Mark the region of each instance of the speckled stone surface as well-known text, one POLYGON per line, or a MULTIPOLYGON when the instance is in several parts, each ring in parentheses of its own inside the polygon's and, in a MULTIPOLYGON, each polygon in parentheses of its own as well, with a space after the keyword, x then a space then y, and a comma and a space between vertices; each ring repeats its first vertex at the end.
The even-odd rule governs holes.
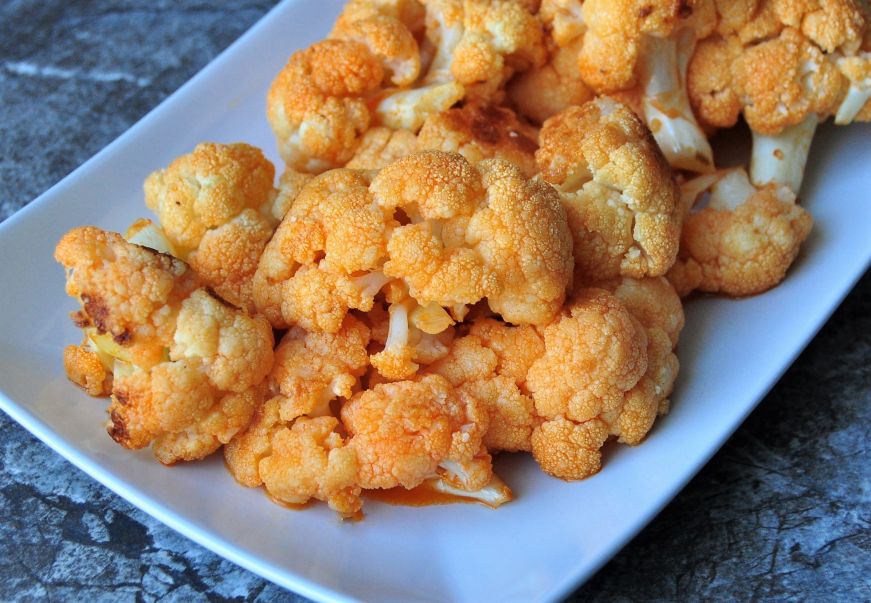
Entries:
MULTIPOLYGON (((871 276, 866 275, 801 357, 733 437, 686 489, 628 546, 571 597, 571 601, 728 600, 871 601, 871 476, 868 447, 871 418, 871 276)), ((274 3, 264 0, 214 2, 21 0, 0 3, 0 219, 6 218, 109 143, 198 70, 264 14, 274 3)), ((0 414, 0 600, 175 601, 303 601, 187 540, 103 488, 0 414)))

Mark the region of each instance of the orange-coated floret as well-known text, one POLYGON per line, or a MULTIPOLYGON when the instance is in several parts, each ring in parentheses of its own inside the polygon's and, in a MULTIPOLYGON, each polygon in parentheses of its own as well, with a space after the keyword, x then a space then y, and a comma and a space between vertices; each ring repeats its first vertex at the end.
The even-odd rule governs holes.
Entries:
POLYGON ((514 112, 507 108, 476 103, 467 103, 461 108, 454 108, 444 112, 430 115, 419 132, 417 141, 420 149, 433 149, 462 154, 470 163, 475 164, 487 158, 502 158, 518 166, 529 179, 538 172, 534 157, 537 135, 535 129, 519 120, 514 112))
POLYGON ((253 280, 253 291, 256 308, 278 329, 295 323, 308 330, 337 332, 348 309, 354 308, 366 311, 372 308, 375 294, 389 279, 377 273, 386 258, 388 231, 394 224, 386 213, 373 202, 368 190, 371 176, 364 172, 348 170, 335 170, 317 176, 305 186, 263 252, 253 280))
POLYGON ((549 59, 545 64, 531 68, 520 73, 510 81, 507 87, 508 96, 520 114, 536 123, 542 123, 547 119, 573 105, 582 105, 593 98, 593 92, 581 79, 577 64, 581 42, 578 38, 568 46, 561 47, 549 42, 549 59))
POLYGON ((206 285, 212 287, 220 296, 237 306, 252 310, 251 279, 260 255, 277 222, 271 214, 277 193, 273 185, 274 168, 259 149, 243 143, 230 144, 202 143, 192 152, 177 158, 166 168, 154 172, 145 180, 145 203, 159 217, 160 227, 170 245, 168 251, 190 263, 206 285))
POLYGON ((744 49, 736 36, 722 37, 714 36, 701 41, 697 46, 688 67, 687 80, 687 92, 694 111, 704 125, 720 128, 728 128, 736 123, 743 107, 739 94, 733 85, 732 66, 744 49))
POLYGON ((401 22, 411 33, 416 35, 422 32, 424 25, 425 10, 422 4, 417 0, 349 0, 344 6, 334 26, 334 31, 341 30, 351 23, 379 16, 391 17, 401 22))
POLYGON ((810 232, 813 221, 809 213, 795 203, 795 195, 787 187, 770 184, 757 190, 749 182, 743 170, 735 170, 724 175, 714 188, 708 207, 688 215, 683 227, 679 262, 691 266, 682 270, 681 276, 688 272, 701 272, 697 288, 702 291, 725 293, 732 296, 750 295, 762 292, 779 283, 798 254, 802 243, 810 232))
POLYGON ((450 72, 476 98, 494 98, 513 73, 543 64, 545 57, 541 22, 528 9, 523 3, 515 0, 468 0, 463 3, 463 33, 452 52, 450 72))
POLYGON ((381 384, 357 394, 341 408, 341 417, 359 461, 358 482, 365 489, 375 489, 402 486, 409 489, 438 474, 439 467, 449 473, 459 468, 468 470, 454 473, 457 478, 473 478, 470 486, 480 486, 481 476, 490 474, 490 458, 480 447, 480 437, 487 427, 480 424, 487 419, 477 401, 459 393, 443 378, 437 375, 428 375, 418 380, 381 384))
POLYGON ((857 47, 866 27, 865 17, 863 13, 861 0, 772 0, 776 14, 785 25, 799 30, 810 40, 826 53, 830 53, 840 49, 851 51, 857 47))
POLYGON ((632 87, 635 81, 635 68, 641 49, 642 40, 645 34, 658 37, 667 37, 685 24, 698 30, 698 38, 705 37, 713 27, 716 20, 711 3, 680 0, 649 1, 645 0, 586 0, 582 7, 582 21, 587 26, 579 59, 579 68, 584 81, 598 93, 607 93, 632 87))
POLYGON ((105 396, 111 394, 113 376, 111 365, 107 367, 104 363, 100 351, 89 337, 85 336, 81 345, 69 345, 64 348, 63 358, 65 373, 71 381, 82 388, 85 392, 94 397, 105 396))
POLYGON ((85 226, 68 232, 58 244, 54 257, 68 270, 67 292, 82 303, 82 309, 72 315, 74 320, 97 349, 98 360, 107 368, 112 363, 112 393, 109 434, 127 448, 141 448, 153 443, 153 453, 162 463, 199 459, 213 452, 245 426, 263 395, 262 381, 272 366, 273 331, 264 319, 246 315, 202 288, 195 274, 180 260, 125 241, 120 235, 85 226))
POLYGON ((301 171, 317 172, 342 165, 352 157, 360 138, 369 127, 372 119, 366 99, 378 92, 385 78, 384 66, 365 44, 354 40, 331 39, 318 42, 303 50, 294 53, 272 83, 267 97, 267 116, 278 143, 280 153, 289 166, 301 171))
POLYGON ((527 181, 517 168, 501 160, 486 160, 473 167, 461 155, 432 151, 425 151, 407 157, 383 169, 373 181, 371 188, 378 205, 396 211, 401 209, 410 222, 394 230, 388 244, 389 261, 384 265, 384 274, 405 281, 412 297, 422 305, 432 302, 448 307, 460 304, 472 304, 486 296, 491 308, 512 323, 545 323, 556 313, 564 298, 564 290, 571 277, 570 236, 564 222, 564 213, 553 190, 538 181, 527 181))
POLYGON ((370 338, 370 330, 363 322, 351 315, 347 315, 337 333, 308 332, 298 327, 291 328, 284 336, 275 351, 274 366, 268 378, 272 391, 282 399, 281 414, 283 420, 288 421, 300 415, 318 416, 328 414, 330 401, 339 398, 350 398, 358 387, 359 379, 365 372, 369 365, 367 348, 370 338))
POLYGON ((783 30, 777 38, 766 41, 746 49, 733 65, 732 77, 736 91, 741 98, 744 106, 744 116, 752 130, 764 134, 777 134, 786 127, 798 124, 811 114, 828 115, 834 111, 842 91, 843 82, 835 65, 815 46, 794 29, 788 28, 783 30))
POLYGON ((564 479, 582 479, 598 471, 601 465, 601 447, 609 436, 616 436, 620 442, 635 445, 644 439, 658 415, 668 412, 668 400, 679 368, 674 351, 684 320, 682 306, 675 291, 663 277, 639 279, 623 277, 602 284, 603 288, 589 288, 578 292, 563 317, 544 329, 544 354, 533 363, 526 378, 538 412, 544 420, 534 428, 531 440, 533 455, 546 472, 564 479))
POLYGON ((530 437, 536 420, 532 399, 520 389, 526 378, 526 369, 533 361, 523 362, 528 355, 543 353, 543 344, 532 326, 513 327, 490 319, 482 319, 477 330, 488 338, 483 338, 474 333, 480 321, 473 323, 472 333, 455 341, 446 357, 428 366, 427 372, 439 374, 460 390, 477 399, 484 405, 489 417, 489 425, 483 437, 483 443, 489 451, 527 451, 531 449, 530 437), (531 350, 520 347, 527 343, 532 343, 531 350))
POLYGON ((332 416, 282 418, 281 398, 272 398, 259 408, 247 429, 236 436, 224 449, 226 464, 232 475, 242 484, 249 487, 264 486, 268 493, 279 502, 294 504, 304 504, 312 498, 325 501, 343 517, 354 517, 362 507, 361 490, 357 482, 358 463, 355 450, 347 445, 345 439, 336 431, 340 422, 332 416))
POLYGON ((543 178, 557 187, 567 214, 574 242, 574 254, 580 277, 586 280, 600 280, 621 274, 635 277, 662 275, 669 269, 676 258, 680 229, 679 191, 669 166, 645 125, 629 108, 607 97, 601 97, 580 107, 572 107, 546 121, 540 135, 540 147, 536 154, 543 178))

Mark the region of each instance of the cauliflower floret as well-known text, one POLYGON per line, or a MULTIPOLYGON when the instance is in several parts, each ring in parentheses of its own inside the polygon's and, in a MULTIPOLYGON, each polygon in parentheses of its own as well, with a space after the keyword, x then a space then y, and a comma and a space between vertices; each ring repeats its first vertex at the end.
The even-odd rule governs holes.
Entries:
POLYGON ((410 489, 437 475, 439 468, 472 491, 486 484, 491 473, 489 456, 481 446, 481 437, 486 428, 486 414, 475 399, 460 394, 442 377, 428 374, 419 380, 380 384, 357 394, 341 408, 341 417, 359 461, 358 482, 365 489, 384 489, 399 486, 410 489))
POLYGON ((378 16, 387 16, 399 20, 414 35, 421 33, 424 26, 425 9, 418 0, 349 0, 345 5, 335 24, 334 31, 342 29, 351 23, 378 16))
POLYGON ((109 356, 110 362, 103 359, 108 356, 96 346, 91 338, 86 335, 81 345, 70 345, 65 347, 63 357, 65 372, 70 380, 82 388, 85 392, 94 397, 107 396, 111 394, 113 378, 112 369, 115 363, 109 356))
POLYGON ((420 149, 434 149, 449 152, 457 152, 464 156, 470 163, 475 164, 487 158, 498 157, 511 162, 519 167, 528 179, 537 173, 534 155, 536 148, 537 133, 534 128, 520 121, 510 109, 476 103, 468 103, 461 108, 454 108, 442 113, 429 115, 419 133, 418 144, 420 149))
POLYGON ((640 381, 627 393, 622 410, 617 420, 617 431, 621 442, 632 445, 640 443, 649 431, 656 416, 666 414, 670 404, 668 398, 672 391, 679 368, 678 359, 674 351, 685 322, 683 308, 678 294, 665 277, 634 279, 626 277, 600 285, 612 292, 646 330, 648 366, 640 381))
POLYGON ((599 93, 607 93, 632 87, 635 81, 635 69, 644 36, 667 37, 682 27, 688 26, 696 30, 696 38, 706 37, 715 26, 716 14, 711 3, 702 1, 670 0, 659 2, 632 0, 585 0, 581 10, 582 21, 586 26, 579 62, 581 75, 586 83, 599 93))
POLYGON ((275 361, 269 379, 272 390, 282 398, 281 414, 282 420, 289 421, 299 415, 318 416, 330 414, 329 403, 338 397, 350 398, 358 386, 358 381, 369 365, 367 349, 370 338, 369 328, 357 318, 347 314, 340 329, 335 334, 308 332, 298 327, 291 328, 282 339, 275 351, 275 361))
POLYGON ((111 347, 112 354, 124 361, 147 369, 163 361, 175 330, 177 315, 183 300, 201 286, 199 279, 182 261, 146 248, 127 243, 120 235, 103 231, 94 227, 82 227, 70 231, 61 239, 55 251, 55 259, 67 269, 66 293, 82 302, 82 309, 72 314, 73 321, 88 334, 92 334, 103 348, 111 347))
POLYGON ((301 504, 313 498, 325 501, 343 517, 352 517, 362 508, 361 489, 357 482, 358 463, 355 449, 347 446, 341 435, 335 431, 340 422, 333 417, 319 417, 311 419, 303 418, 295 420, 291 427, 278 430, 272 438, 270 454, 260 461, 259 470, 266 489, 278 501, 301 504))
POLYGON ((552 189, 537 181, 527 181, 517 168, 501 160, 486 160, 474 167, 459 155, 426 150, 407 157, 383 169, 373 181, 371 189, 378 204, 387 209, 401 209, 411 222, 394 230, 388 244, 389 261, 384 265, 384 274, 405 281, 411 294, 422 306, 431 301, 447 307, 462 304, 472 304, 487 296, 491 308, 512 323, 545 323, 555 314, 563 301, 565 288, 571 277, 570 235, 564 221, 564 214, 552 189))
POLYGON ((507 87, 508 97, 516 107, 519 113, 536 123, 541 124, 548 118, 574 105, 582 105, 593 98, 593 93, 581 79, 577 64, 581 43, 580 38, 568 46, 562 47, 549 43, 549 59, 544 65, 531 68, 518 74, 509 83, 507 87))
POLYGON ((537 178, 527 182, 516 167, 503 161, 494 159, 485 161, 478 166, 486 192, 486 206, 475 214, 470 221, 466 237, 494 272, 500 284, 499 290, 487 296, 489 307, 509 322, 516 324, 545 324, 558 312, 565 298, 565 290, 572 277, 573 264, 571 246, 572 236, 566 221, 566 214, 554 189, 537 178))
POLYGON ((871 122, 871 32, 868 36, 869 51, 860 52, 855 56, 839 57, 836 62, 838 68, 842 74, 850 83, 846 93, 838 106, 834 122, 839 125, 845 125, 856 121, 871 122))
POLYGON ((372 176, 365 172, 346 170, 334 170, 315 177, 305 186, 263 252, 253 279, 253 294, 256 307, 277 329, 297 324, 308 330, 337 332, 348 309, 371 310, 376 292, 389 280, 378 271, 386 258, 388 230, 395 224, 384 211, 373 202, 367 190, 372 176))
MULTIPOLYGON (((128 243, 119 235, 90 227, 74 229, 61 238, 54 256, 68 271, 67 292, 81 301, 83 307, 72 316, 98 350, 93 353, 105 369, 112 360, 112 374, 109 434, 122 446, 139 449, 153 443, 154 455, 164 464, 203 458, 224 444, 246 425, 263 395, 262 383, 273 362, 273 338, 271 328, 263 318, 249 316, 203 290, 193 272, 180 260, 128 243)), ((82 366, 81 360, 67 364, 72 369, 82 366)))
POLYGON ((737 92, 743 101, 745 118, 753 131, 763 134, 777 134, 786 127, 799 124, 811 114, 828 115, 833 111, 841 93, 842 81, 835 65, 825 57, 821 51, 794 29, 785 28, 778 37, 747 48, 734 63, 732 75, 737 92))
POLYGON ((687 91, 692 108, 703 124, 709 127, 728 128, 736 124, 742 109, 742 101, 733 84, 732 67, 744 48, 737 36, 720 37, 713 36, 701 41, 697 46, 688 66, 687 77, 687 91))
POLYGON ((553 41, 560 47, 565 47, 570 45, 581 38, 586 29, 582 13, 582 0, 542 0, 538 15, 542 22, 552 35, 553 41))
POLYGON ((533 455, 546 473, 565 479, 582 479, 596 473, 601 465, 601 447, 609 436, 616 436, 621 443, 639 444, 651 429, 657 415, 667 412, 669 395, 677 374, 678 362, 673 350, 684 321, 679 298, 664 278, 637 280, 624 278, 605 284, 608 289, 590 288, 579 291, 563 317, 544 329, 545 353, 532 364, 526 380, 535 402, 535 410, 544 419, 534 430, 531 439, 533 455))
POLYGON ((446 357, 432 364, 426 371, 441 375, 461 391, 477 399, 484 405, 489 417, 489 425, 483 437, 483 443, 489 451, 528 451, 532 448, 530 438, 536 418, 532 399, 520 390, 520 383, 525 383, 526 375, 524 370, 520 382, 509 371, 521 368, 523 363, 515 361, 531 351, 526 349, 515 349, 527 342, 531 334, 543 354, 543 344, 531 326, 513 327, 486 318, 479 330, 491 338, 486 340, 473 333, 455 341, 446 357), (495 342, 496 350, 488 348, 490 342, 495 342))
POLYGON ((145 203, 159 218, 161 230, 169 244, 168 251, 190 263, 204 282, 230 303, 253 310, 251 280, 260 255, 277 223, 270 213, 277 194, 273 184, 275 173, 272 165, 257 148, 242 143, 230 144, 202 143, 192 152, 175 159, 167 168, 155 171, 144 181, 145 203))
POLYGON ((368 48, 369 52, 379 60, 385 70, 385 77, 395 86, 408 86, 419 77, 421 67, 420 54, 415 38, 402 21, 392 16, 380 14, 357 19, 340 18, 329 38, 360 42, 368 48))
POLYGON ((464 2, 463 33, 452 54, 451 73, 461 83, 477 98, 493 98, 512 74, 544 63, 545 55, 541 23, 522 3, 514 0, 468 0, 464 2))
POLYGON ((465 92, 463 86, 455 82, 448 82, 440 84, 428 84, 409 89, 400 89, 384 96, 375 109, 378 122, 392 129, 405 129, 416 133, 425 121, 428 115, 445 111, 463 99, 465 92))
POLYGON ((601 97, 580 107, 573 107, 551 118, 544 124, 536 157, 544 179, 556 186, 566 210, 574 242, 574 256, 582 279, 599 280, 622 274, 636 277, 661 275, 667 271, 676 258, 680 229, 679 191, 669 166, 646 127, 630 109, 610 98, 601 97))
POLYGON ((340 422, 332 416, 300 417, 284 420, 280 411, 281 398, 272 398, 260 407, 246 430, 238 434, 224 449, 226 464, 232 475, 242 484, 249 487, 264 486, 270 496, 282 503, 303 504, 314 498, 325 501, 343 517, 354 517, 362 508, 361 489, 357 483, 358 466, 356 453, 336 430, 340 422))
POLYGON ((842 48, 855 49, 866 26, 860 0, 772 0, 777 17, 786 25, 799 30, 810 40, 825 52, 830 53, 842 48))
POLYGON ((380 169, 401 158, 418 150, 418 139, 412 131, 401 129, 396 131, 386 127, 375 127, 366 132, 355 154, 345 167, 349 169, 363 169, 367 170, 380 169))
POLYGON ((725 173, 713 188, 708 207, 690 214, 685 221, 682 234, 679 262, 690 266, 681 269, 680 277, 695 272, 698 276, 697 288, 702 291, 725 293, 732 296, 750 295, 762 292, 779 283, 798 254, 801 244, 809 234, 813 221, 809 213, 795 203, 795 195, 788 187, 771 184, 758 189, 752 187, 744 170, 733 170, 725 173))
POLYGON ((352 157, 362 135, 370 127, 371 117, 367 99, 379 91, 385 76, 385 70, 378 58, 372 54, 366 45, 357 41, 332 39, 318 42, 303 50, 294 53, 272 83, 267 97, 267 117, 277 140, 280 153, 289 166, 301 171, 317 172, 342 165, 352 157))
POLYGON ((411 299, 406 297, 400 301, 392 300, 386 315, 375 316, 370 319, 374 324, 373 329, 377 331, 373 338, 383 345, 381 349, 370 356, 370 362, 381 376, 389 380, 398 380, 412 377, 421 364, 429 364, 448 354, 450 342, 453 338, 453 331, 450 327, 454 322, 442 307, 432 302, 424 306, 419 306, 411 299))

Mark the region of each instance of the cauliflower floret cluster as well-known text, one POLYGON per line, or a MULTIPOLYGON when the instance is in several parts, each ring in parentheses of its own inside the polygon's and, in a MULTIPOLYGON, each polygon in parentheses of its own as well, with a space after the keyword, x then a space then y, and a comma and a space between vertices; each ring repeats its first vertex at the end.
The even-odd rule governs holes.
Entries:
POLYGON ((92 396, 110 396, 108 432, 124 448, 150 447, 162 463, 200 459, 222 448, 227 467, 239 484, 261 488, 284 506, 323 500, 343 518, 360 518, 367 493, 413 488, 498 507, 513 495, 493 470, 493 455, 529 452, 546 473, 567 480, 586 479, 600 470, 607 441, 638 445, 667 410, 679 366, 675 351, 684 322, 681 298, 695 291, 738 297, 763 292, 782 281, 811 230, 812 218, 797 199, 815 127, 831 116, 838 125, 871 119, 871 29, 867 2, 842 0, 349 0, 326 38, 292 54, 269 87, 265 110, 283 164, 280 178, 261 150, 243 143, 204 143, 147 177, 144 200, 158 221, 137 220, 123 237, 88 226, 65 234, 55 256, 67 270, 67 291, 82 307, 71 315, 84 337, 62 353, 67 376, 92 396), (754 135, 748 166, 719 170, 708 137, 743 118, 754 135))
MULTIPOLYGON (((375 173, 339 169, 316 177, 304 188, 267 246, 254 277, 255 306, 279 329, 293 323, 308 329, 335 333, 349 309, 371 311, 376 294, 391 281, 405 290, 410 302, 424 307, 434 304, 462 314, 464 307, 486 298, 491 308, 514 323, 545 323, 560 309, 571 274, 571 241, 562 208, 554 191, 542 182, 527 180, 517 168, 502 160, 486 160, 473 167, 460 155, 427 150, 407 156, 375 173)), ((391 303, 402 303, 403 292, 397 290, 391 303)))
POLYGON ((68 232, 59 243, 54 256, 68 271, 67 292, 81 302, 82 308, 73 314, 73 320, 84 332, 88 345, 64 354, 68 376, 94 394, 111 394, 109 435, 126 448, 141 448, 151 445, 155 456, 164 464, 204 458, 245 428, 263 397, 263 381, 273 364, 273 334, 268 322, 231 307, 204 288, 196 275, 181 261, 125 241, 120 235, 85 226, 68 232))

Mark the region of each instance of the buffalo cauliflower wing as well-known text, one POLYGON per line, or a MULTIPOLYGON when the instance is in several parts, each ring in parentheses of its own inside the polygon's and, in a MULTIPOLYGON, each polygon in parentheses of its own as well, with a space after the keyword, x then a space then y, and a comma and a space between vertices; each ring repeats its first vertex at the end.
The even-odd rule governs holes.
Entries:
POLYGON ((357 394, 341 407, 341 417, 359 461, 359 484, 366 489, 384 489, 399 486, 410 489, 439 474, 453 485, 468 490, 476 490, 486 485, 492 474, 490 458, 482 444, 483 434, 486 430, 487 414, 476 399, 457 391, 443 378, 437 375, 429 375, 416 380, 380 384, 357 394))
MULTIPOLYGON (((178 157, 165 168, 155 171, 146 179, 144 187, 146 205, 158 216, 161 229, 169 248, 159 250, 171 253, 189 263, 199 275, 203 282, 232 304, 253 310, 251 280, 260 255, 281 217, 274 217, 275 205, 279 194, 273 185, 275 173, 272 165, 257 148, 242 143, 230 144, 202 143, 192 153, 178 157)), ((144 239, 142 244, 153 244, 144 239)), ((289 182, 289 175, 283 181, 289 182)))
POLYGON ((565 479, 582 479, 597 472, 601 465, 601 448, 610 435, 630 445, 639 444, 649 431, 657 415, 668 411, 668 399, 679 366, 673 350, 684 321, 679 297, 664 278, 633 279, 625 277, 603 284, 604 288, 587 288, 578 292, 562 317, 544 329, 544 353, 529 368, 527 384, 542 422, 534 428, 531 439, 533 455, 546 473, 565 479))
POLYGON ((770 289, 779 283, 798 254, 802 243, 810 233, 813 221, 809 213, 797 204, 795 194, 787 187, 770 184, 758 189, 752 186, 744 170, 738 169, 725 172, 713 186, 708 207, 689 213, 683 228, 680 252, 675 274, 670 276, 683 294, 694 288, 707 292, 721 292, 731 296, 752 295, 770 289))
MULTIPOLYGON (((273 335, 269 324, 262 318, 250 316, 224 302, 202 286, 196 275, 181 260, 126 242, 121 236, 89 226, 70 230, 59 243, 54 255, 67 271, 67 292, 83 305, 73 316, 74 322, 83 329, 104 369, 112 371, 109 435, 126 448, 143 448, 153 443, 153 453, 163 464, 200 459, 212 453, 246 426, 263 395, 262 381, 273 364, 273 335)), ((81 380, 80 374, 92 376, 81 384, 94 392, 93 356, 84 352, 67 367, 71 378, 81 380)))
POLYGON ((678 188, 668 164, 643 122, 627 106, 607 97, 600 97, 580 107, 572 107, 546 120, 540 136, 540 147, 536 154, 543 178, 557 188, 567 213, 574 244, 574 255, 580 277, 585 280, 600 280, 619 275, 639 277, 663 275, 671 266, 677 254, 681 219, 678 188))
POLYGON ((340 433, 339 423, 330 406, 332 400, 350 398, 358 388, 359 380, 368 366, 369 329, 363 322, 350 315, 345 318, 339 331, 333 334, 306 332, 296 326, 287 332, 276 349, 274 366, 266 381, 273 396, 258 411, 248 428, 233 439, 224 449, 228 468, 239 482, 249 487, 263 486, 273 498, 283 503, 302 504, 313 498, 324 501, 343 516, 352 516, 361 509, 360 488, 357 482, 357 457, 340 433))

